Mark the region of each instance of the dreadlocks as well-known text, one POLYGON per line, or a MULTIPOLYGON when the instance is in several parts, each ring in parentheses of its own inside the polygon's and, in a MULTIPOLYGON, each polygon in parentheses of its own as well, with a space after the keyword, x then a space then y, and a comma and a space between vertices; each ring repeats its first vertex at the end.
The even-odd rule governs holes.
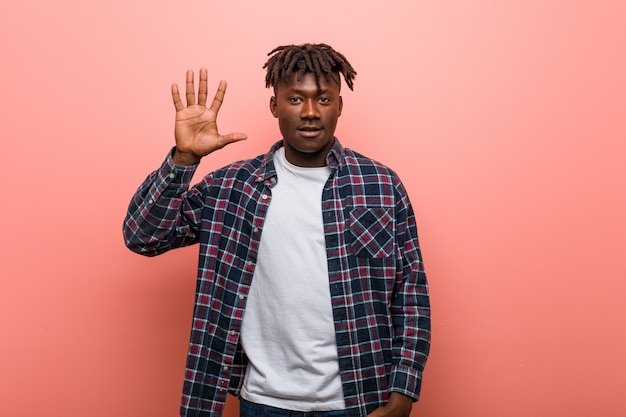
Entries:
POLYGON ((340 85, 341 81, 339 73, 341 73, 348 87, 353 91, 353 82, 356 72, 344 56, 326 44, 312 44, 308 43, 301 45, 290 45, 280 46, 268 53, 270 57, 263 67, 267 68, 266 83, 267 88, 277 85, 280 81, 287 82, 295 72, 298 81, 306 73, 315 73, 317 86, 321 90, 320 79, 322 74, 340 85))

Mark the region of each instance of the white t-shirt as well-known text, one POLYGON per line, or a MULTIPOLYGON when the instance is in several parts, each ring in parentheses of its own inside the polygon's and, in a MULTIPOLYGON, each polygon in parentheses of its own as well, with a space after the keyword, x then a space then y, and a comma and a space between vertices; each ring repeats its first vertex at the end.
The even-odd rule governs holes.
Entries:
POLYGON ((324 411, 345 409, 345 405, 339 374, 337 350, 328 279, 326 248, 323 226, 321 203, 322 190, 330 174, 329 167, 305 168, 292 165, 284 157, 284 148, 279 148, 274 157, 278 181, 272 189, 272 195, 261 237, 259 252, 242 325, 241 343, 250 362, 241 392, 242 397, 248 401, 296 411, 324 411))

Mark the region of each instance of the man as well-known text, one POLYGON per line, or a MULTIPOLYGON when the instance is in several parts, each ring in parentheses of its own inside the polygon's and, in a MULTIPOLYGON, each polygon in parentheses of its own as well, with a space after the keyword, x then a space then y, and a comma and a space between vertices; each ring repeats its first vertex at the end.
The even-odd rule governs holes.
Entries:
POLYGON ((342 110, 340 73, 351 90, 355 71, 342 54, 323 44, 280 46, 268 54, 266 86, 275 89, 270 101, 270 112, 277 118, 283 139, 275 144, 266 155, 230 164, 209 174, 190 189, 192 175, 203 157, 231 143, 247 139, 243 133, 220 135, 216 121, 227 87, 222 80, 211 104, 207 109, 207 70, 201 69, 196 100, 193 72, 187 71, 185 107, 175 83, 171 89, 176 112, 175 133, 176 145, 161 167, 147 178, 131 201, 123 229, 128 248, 151 257, 175 248, 199 242, 199 264, 194 315, 180 416, 221 416, 228 390, 240 398, 241 416, 361 417, 409 416, 413 401, 417 401, 430 342, 430 312, 428 290, 420 252, 414 215, 407 195, 397 175, 387 167, 342 146, 333 134, 342 110))

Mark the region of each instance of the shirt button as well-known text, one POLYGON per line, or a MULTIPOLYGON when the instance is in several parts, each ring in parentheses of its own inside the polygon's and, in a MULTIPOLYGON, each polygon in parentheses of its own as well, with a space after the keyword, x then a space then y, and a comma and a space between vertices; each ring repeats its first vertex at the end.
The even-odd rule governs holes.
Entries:
POLYGON ((265 194, 264 194, 260 197, 264 200, 265 200, 269 197, 265 194))
POLYGON ((153 199, 150 199, 149 202, 149 204, 153 204, 154 203, 153 199))
POLYGON ((235 330, 231 330, 230 334, 231 336, 235 336, 236 335, 236 331, 235 330))
POLYGON ((228 371, 229 367, 227 365, 223 367, 224 372, 225 371, 228 371))
POLYGON ((242 300, 246 297, 242 294, 240 294, 239 297, 240 300, 242 300))
POLYGON ((175 178, 175 174, 174 173, 170 173, 169 176, 169 178, 173 178, 171 179, 175 178))
POLYGON ((258 233, 259 229, 258 227, 254 227, 253 230, 254 233, 258 233))

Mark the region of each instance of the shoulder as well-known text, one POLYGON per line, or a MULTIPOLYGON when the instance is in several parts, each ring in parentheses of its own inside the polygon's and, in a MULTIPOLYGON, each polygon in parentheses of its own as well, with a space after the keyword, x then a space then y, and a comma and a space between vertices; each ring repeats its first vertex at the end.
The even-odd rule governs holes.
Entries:
POLYGON ((346 148, 344 154, 344 166, 339 176, 339 187, 346 187, 352 191, 355 195, 368 196, 369 198, 380 199, 390 205, 394 205, 398 204, 402 206, 410 205, 409 197, 406 189, 399 176, 393 169, 382 163, 353 150, 346 148))
POLYGON ((259 155, 253 158, 236 161, 214 171, 205 177, 214 181, 220 179, 227 181, 229 180, 246 181, 257 181, 259 178, 271 175, 274 171, 273 159, 275 151, 282 146, 282 141, 274 143, 267 153, 259 155))
POLYGON ((377 179, 380 181, 389 181, 395 183, 400 183, 400 179, 395 171, 386 165, 349 148, 345 148, 344 151, 345 165, 348 170, 366 178, 373 179, 377 179))
POLYGON ((220 181, 224 181, 228 182, 233 180, 240 181, 246 181, 255 179, 263 161, 264 155, 260 155, 254 158, 236 161, 220 168, 208 174, 205 178, 211 180, 211 182, 220 181))

